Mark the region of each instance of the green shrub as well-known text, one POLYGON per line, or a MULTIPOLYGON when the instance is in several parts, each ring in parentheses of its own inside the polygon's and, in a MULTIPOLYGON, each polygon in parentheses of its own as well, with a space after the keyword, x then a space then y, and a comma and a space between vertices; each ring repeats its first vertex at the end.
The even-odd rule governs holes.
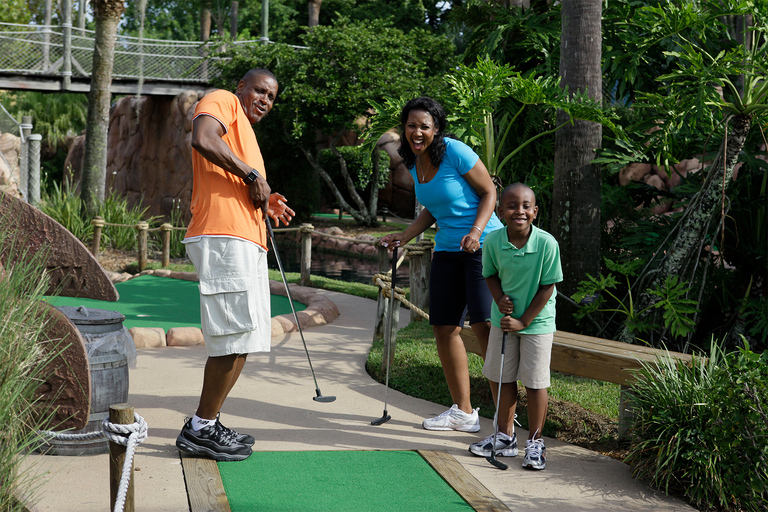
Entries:
POLYGON ((658 368, 648 365, 637 373, 637 380, 632 386, 635 393, 634 401, 637 411, 630 451, 626 461, 632 465, 635 476, 650 480, 651 485, 682 496, 700 510, 762 511, 768 501, 768 351, 758 355, 747 348, 726 355, 714 341, 709 359, 695 358, 691 367, 667 357, 659 361, 658 368))

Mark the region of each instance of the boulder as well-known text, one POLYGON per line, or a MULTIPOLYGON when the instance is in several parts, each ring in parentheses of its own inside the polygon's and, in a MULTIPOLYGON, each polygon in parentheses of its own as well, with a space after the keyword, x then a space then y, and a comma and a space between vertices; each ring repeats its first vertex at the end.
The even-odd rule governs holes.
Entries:
POLYGON ((189 346, 204 345, 204 339, 200 328, 192 327, 175 327, 168 330, 166 337, 166 345, 170 347, 173 346, 189 346))

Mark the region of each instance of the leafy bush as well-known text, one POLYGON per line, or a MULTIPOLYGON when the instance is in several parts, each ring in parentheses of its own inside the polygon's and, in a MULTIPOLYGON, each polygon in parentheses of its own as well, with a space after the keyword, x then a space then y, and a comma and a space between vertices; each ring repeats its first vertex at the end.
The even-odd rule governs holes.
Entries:
POLYGON ((667 357, 660 359, 657 367, 646 365, 637 374, 637 380, 632 385, 637 416, 634 424, 632 445, 626 461, 632 465, 635 476, 648 479, 652 485, 680 495, 701 510, 760 511, 768 501, 768 351, 758 354, 746 347, 726 355, 714 341, 709 359, 695 358, 691 367, 667 357))

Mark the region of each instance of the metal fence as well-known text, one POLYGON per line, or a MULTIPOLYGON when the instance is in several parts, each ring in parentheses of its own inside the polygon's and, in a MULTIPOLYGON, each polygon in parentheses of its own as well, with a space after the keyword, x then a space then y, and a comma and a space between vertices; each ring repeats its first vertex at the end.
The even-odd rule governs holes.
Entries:
MULTIPOLYGON (((10 73, 56 75, 66 74, 70 61, 72 76, 91 76, 96 32, 63 26, 28 25, 0 23, 0 72, 10 73), (68 53, 65 48, 71 49, 68 53)), ((206 56, 218 47, 213 44, 197 42, 157 40, 118 35, 115 47, 113 77, 118 79, 167 80, 183 82, 208 82, 210 78, 206 56)), ((226 44, 245 45, 257 45, 260 41, 239 41, 226 44)))

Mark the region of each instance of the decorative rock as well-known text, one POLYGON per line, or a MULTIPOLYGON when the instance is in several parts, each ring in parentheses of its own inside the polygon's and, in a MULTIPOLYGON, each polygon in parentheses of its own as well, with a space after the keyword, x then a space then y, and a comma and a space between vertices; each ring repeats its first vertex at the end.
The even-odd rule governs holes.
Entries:
POLYGON ((279 315, 272 318, 272 327, 271 331, 273 336, 278 336, 285 333, 292 332, 298 330, 293 320, 292 315, 279 315))
POLYGON ((204 344, 204 341, 201 329, 194 327, 175 327, 168 330, 166 337, 166 346, 195 346, 204 344))
POLYGON ((171 277, 172 272, 168 269, 157 269, 152 272, 152 274, 158 277, 171 277))
POLYGON ((621 186, 625 186, 632 181, 643 181, 643 177, 652 172, 652 165, 644 163, 631 163, 620 170, 619 175, 619 182, 621 186))
POLYGON ((134 327, 129 329, 129 331, 134 341, 136 348, 154 348, 167 346, 166 343, 166 334, 164 329, 160 328, 152 328, 134 327))

